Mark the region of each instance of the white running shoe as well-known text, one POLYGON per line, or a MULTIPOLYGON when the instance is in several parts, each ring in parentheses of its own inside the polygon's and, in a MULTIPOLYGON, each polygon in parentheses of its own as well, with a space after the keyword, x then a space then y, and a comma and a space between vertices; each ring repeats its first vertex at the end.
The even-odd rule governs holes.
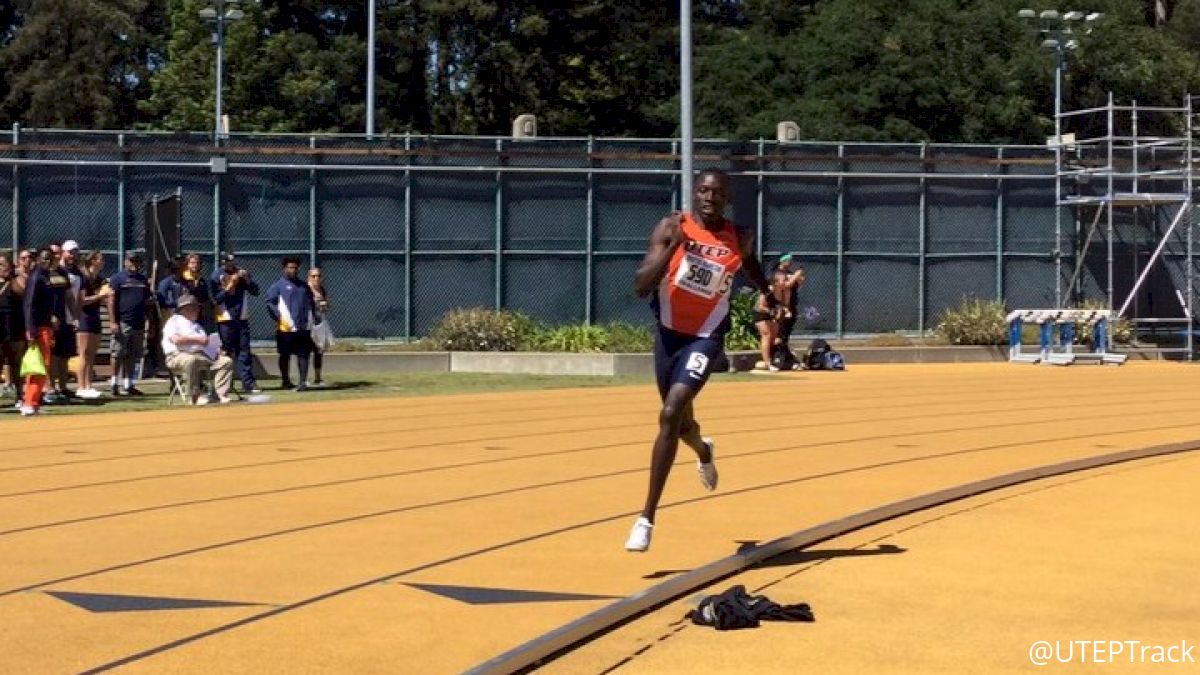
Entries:
POLYGON ((24 417, 32 416, 40 414, 40 410, 31 406, 23 405, 20 408, 20 414, 24 417))
POLYGON ((75 394, 80 398, 86 400, 96 400, 101 398, 102 396, 101 392, 93 388, 79 389, 75 394))
POLYGON ((706 490, 711 491, 716 489, 718 482, 718 473, 715 464, 715 442, 710 437, 702 437, 702 441, 710 453, 710 462, 704 463, 697 459, 697 470, 702 484, 706 490))
POLYGON ((636 521, 632 529, 625 545, 626 550, 632 552, 644 552, 648 550, 652 534, 653 524, 644 517, 639 517, 636 521))

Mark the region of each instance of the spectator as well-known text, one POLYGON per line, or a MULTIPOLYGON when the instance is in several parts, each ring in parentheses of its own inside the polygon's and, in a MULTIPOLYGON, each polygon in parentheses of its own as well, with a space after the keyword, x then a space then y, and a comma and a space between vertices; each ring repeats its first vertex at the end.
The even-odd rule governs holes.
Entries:
POLYGON ((101 394, 94 386, 94 369, 98 347, 101 339, 102 327, 100 307, 113 292, 103 276, 104 260, 101 251, 95 250, 86 256, 81 270, 82 278, 81 283, 79 319, 77 341, 80 363, 77 375, 79 388, 76 393, 81 399, 92 400, 101 398, 101 394))
POLYGON ((233 362, 231 358, 210 347, 211 338, 199 321, 201 306, 195 297, 185 293, 176 297, 176 312, 163 326, 162 348, 164 352, 168 369, 179 376, 192 404, 205 405, 209 400, 205 391, 206 373, 212 373, 215 392, 219 403, 228 403, 232 400, 229 395, 232 378, 233 362))
MULTIPOLYGON (((59 266, 50 247, 38 250, 36 266, 30 274, 26 282, 23 304, 27 342, 36 343, 46 369, 50 366, 54 336, 66 319, 66 305, 70 282, 59 266)), ((24 403, 21 408, 21 415, 26 416, 39 414, 42 403, 42 395, 47 383, 47 376, 31 374, 26 377, 24 392, 24 403)))
POLYGON ((778 329, 776 315, 779 310, 776 304, 776 309, 772 309, 768 295, 774 300, 774 293, 760 293, 752 311, 752 321, 760 336, 760 359, 755 365, 755 369, 777 371, 778 367, 771 364, 771 353, 774 343, 775 336, 778 329))
POLYGON ((181 291, 180 282, 180 274, 184 260, 184 256, 177 256, 171 265, 168 275, 159 282, 156 289, 156 298, 163 322, 169 319, 175 308, 177 299, 181 291))
POLYGON ((209 287, 203 275, 203 262, 200 255, 192 253, 185 256, 179 273, 179 289, 177 296, 186 293, 192 295, 197 301, 201 312, 199 320, 207 332, 216 332, 215 325, 212 320, 212 305, 209 287))
POLYGON ((78 267, 79 244, 73 240, 67 240, 60 246, 59 271, 69 280, 69 287, 66 298, 66 320, 57 330, 54 339, 50 372, 53 395, 47 394, 48 401, 67 401, 74 396, 68 387, 70 359, 78 354, 76 333, 79 319, 79 305, 82 276, 78 267))
POLYGON ((799 266, 793 271, 792 266, 793 258, 792 254, 786 254, 780 258, 777 266, 771 277, 772 290, 782 309, 782 313, 778 322, 771 361, 784 369, 791 369, 798 366, 795 358, 790 349, 790 339, 796 320, 798 309, 798 288, 804 284, 806 277, 805 269, 799 266))
POLYGON ((323 354, 334 337, 329 327, 328 314, 330 308, 329 295, 324 284, 322 270, 318 267, 312 267, 307 274, 309 288, 313 296, 315 311, 313 332, 313 356, 312 360, 315 377, 313 385, 322 388, 325 384, 322 378, 323 354), (324 338, 318 338, 318 327, 321 327, 324 338))
POLYGON ((226 254, 223 259, 221 267, 214 271, 209 283, 219 335, 224 350, 234 361, 245 392, 261 393, 253 375, 253 359, 250 344, 248 296, 257 296, 260 288, 252 279, 248 271, 238 267, 232 254, 226 254))
POLYGON ((282 380, 281 388, 293 389, 298 392, 306 391, 309 361, 312 345, 310 329, 314 311, 314 299, 309 285, 297 278, 301 260, 293 255, 282 259, 283 274, 268 290, 264 298, 268 312, 276 325, 276 340, 279 367, 282 380), (294 386, 289 375, 289 362, 292 355, 297 357, 299 384, 294 386))
MULTIPOLYGON (((12 340, 18 355, 23 355, 27 347, 27 332, 25 324, 23 304, 25 290, 29 275, 33 269, 36 252, 30 249, 21 249, 18 253, 10 290, 15 294, 16 303, 12 317, 12 340)), ((17 390, 17 407, 22 406, 22 381, 19 368, 11 373, 10 381, 17 390)))
POLYGON ((22 294, 18 293, 16 287, 18 278, 11 259, 7 254, 0 254, 0 353, 6 382, 0 395, 15 395, 18 405, 21 398, 21 388, 19 382, 21 357, 24 353, 25 337, 22 301, 22 294))
POLYGON ((110 350, 113 367, 111 389, 114 396, 140 396, 144 394, 135 387, 136 367, 143 359, 147 311, 153 300, 150 283, 141 271, 143 256, 138 252, 132 251, 126 254, 124 269, 109 280, 111 292, 107 300, 112 335, 110 350))

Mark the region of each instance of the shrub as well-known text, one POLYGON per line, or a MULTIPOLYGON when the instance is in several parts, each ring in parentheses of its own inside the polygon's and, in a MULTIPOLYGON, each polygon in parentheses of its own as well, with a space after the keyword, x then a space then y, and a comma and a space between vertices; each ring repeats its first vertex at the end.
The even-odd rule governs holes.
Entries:
POLYGON ((650 327, 618 322, 614 322, 605 325, 604 327, 608 334, 608 339, 606 351, 614 353, 627 353, 650 352, 653 348, 654 338, 650 327))
MULTIPOLYGON (((1109 332, 1113 342, 1117 344, 1131 344, 1133 340, 1133 328, 1131 322, 1125 319, 1110 321, 1109 332)), ((1091 344, 1093 339, 1094 325, 1079 323, 1077 327, 1075 340, 1079 344, 1091 344)), ((1082 309, 1107 309, 1107 302, 1100 300, 1090 299, 1084 301, 1078 306, 1082 309)))
POLYGON ((507 311, 498 311, 480 308, 450 310, 444 315, 431 332, 429 340, 437 349, 451 351, 518 351, 527 342, 536 325, 527 317, 519 313, 507 311))
POLYGON ((609 342, 609 334, 603 326, 575 324, 556 327, 548 330, 538 340, 540 348, 549 351, 582 353, 591 352, 601 352, 607 349, 609 342))
POLYGON ((941 316, 935 331, 952 345, 991 345, 1007 343, 1008 333, 1003 302, 996 300, 985 300, 965 296, 957 308, 945 310, 941 316))
POLYGON ((757 297, 756 290, 744 286, 740 291, 734 294, 730 301, 730 311, 731 327, 725 339, 725 348, 730 351, 758 349, 760 340, 757 330, 754 325, 752 313, 757 297))

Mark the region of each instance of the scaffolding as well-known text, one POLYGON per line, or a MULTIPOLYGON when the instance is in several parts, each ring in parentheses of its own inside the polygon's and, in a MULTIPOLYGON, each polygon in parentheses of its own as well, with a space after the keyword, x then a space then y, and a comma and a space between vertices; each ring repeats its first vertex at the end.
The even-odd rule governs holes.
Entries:
MULTIPOLYGON (((1056 191, 1060 215, 1066 206, 1074 213, 1074 266, 1066 289, 1073 307, 1087 296, 1084 286, 1093 241, 1101 231, 1106 244, 1104 268, 1091 267, 1093 282, 1105 284, 1101 289, 1114 318, 1132 323, 1135 337, 1181 324, 1182 341, 1174 339, 1180 332, 1170 330, 1171 339, 1157 349, 1162 353, 1174 352, 1191 361, 1193 354, 1193 127, 1193 98, 1186 96, 1182 107, 1116 105, 1110 92, 1106 106, 1058 113, 1057 127, 1060 135, 1050 140, 1056 155, 1056 191)), ((1062 288, 1055 290, 1059 308, 1065 307, 1062 288)), ((1064 241, 1060 224, 1057 241, 1064 241)), ((1061 267, 1055 284, 1062 284, 1061 267)))

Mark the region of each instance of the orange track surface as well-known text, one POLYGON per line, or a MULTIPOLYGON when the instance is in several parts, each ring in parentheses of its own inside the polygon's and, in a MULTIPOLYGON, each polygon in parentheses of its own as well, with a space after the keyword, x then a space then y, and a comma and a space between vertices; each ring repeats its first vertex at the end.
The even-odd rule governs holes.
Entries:
MULTIPOLYGON (((0 646, 5 672, 61 673, 119 668, 121 672, 458 672, 677 572, 725 557, 745 541, 762 541, 873 506, 1013 470, 1129 448, 1200 439, 1200 390, 1188 365, 1138 363, 1118 368, 1044 368, 1002 364, 853 367, 845 373, 810 373, 710 384, 697 405, 704 433, 716 437, 722 487, 714 494, 702 491, 685 447, 665 496, 653 546, 645 556, 623 552, 623 540, 643 498, 657 406, 652 386, 183 410, 119 415, 8 420, 0 425, 0 606, 0 646), (472 604, 413 584, 584 595, 579 599, 472 604), (176 599, 241 603, 227 606, 182 607, 176 599), (144 609, 144 598, 157 598, 159 609, 144 609)), ((931 593, 952 605, 959 587, 935 585, 931 593)), ((819 613, 835 610, 802 589, 819 613)))

